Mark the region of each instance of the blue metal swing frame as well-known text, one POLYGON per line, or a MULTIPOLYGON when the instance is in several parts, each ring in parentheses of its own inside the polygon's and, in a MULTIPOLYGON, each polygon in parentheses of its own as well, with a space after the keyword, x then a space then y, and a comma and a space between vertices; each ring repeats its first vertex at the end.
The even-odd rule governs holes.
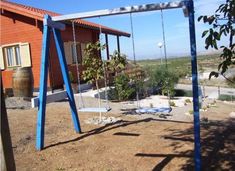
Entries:
POLYGON ((198 84, 197 61, 196 43, 195 32, 194 9, 194 5, 193 0, 186 0, 184 1, 174 2, 170 2, 155 4, 140 5, 140 6, 125 7, 109 10, 104 10, 89 12, 74 14, 65 15, 52 17, 46 15, 44 21, 43 35, 42 56, 40 82, 39 106, 38 111, 37 131, 36 148, 40 151, 44 146, 44 133, 45 119, 46 99, 47 85, 48 63, 48 57, 50 34, 50 30, 52 29, 55 40, 57 52, 58 54, 63 77, 66 88, 73 119, 74 125, 76 132, 81 132, 79 121, 73 94, 68 76, 67 64, 65 59, 63 46, 61 40, 60 29, 64 27, 61 23, 55 21, 62 21, 75 19, 80 18, 79 19, 96 17, 130 13, 139 12, 159 10, 164 9, 168 9, 179 8, 183 7, 184 15, 189 17, 190 46, 191 54, 192 78, 193 100, 194 122, 194 152, 195 170, 200 171, 201 169, 200 137, 200 126, 199 101, 198 84))
POLYGON ((65 58, 64 51, 61 38, 60 29, 64 29, 64 25, 60 23, 56 24, 58 23, 52 21, 50 16, 49 15, 45 15, 44 19, 43 32, 42 53, 41 64, 40 83, 38 104, 38 113, 37 126, 36 145, 36 149, 38 150, 42 150, 44 146, 44 138, 45 118, 46 102, 47 88, 48 66, 48 58, 50 42, 50 31, 52 30, 54 38, 58 56, 61 69, 63 78, 67 93, 67 97, 70 105, 74 127, 76 132, 81 133, 81 131, 80 124, 76 107, 74 97, 69 78, 68 73, 67 63, 65 58))

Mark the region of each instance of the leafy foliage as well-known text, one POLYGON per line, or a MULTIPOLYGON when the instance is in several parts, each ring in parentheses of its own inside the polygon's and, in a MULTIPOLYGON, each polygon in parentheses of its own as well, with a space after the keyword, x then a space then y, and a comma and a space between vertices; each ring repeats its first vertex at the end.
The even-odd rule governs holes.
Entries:
POLYGON ((178 97, 183 97, 181 96, 188 97, 192 97, 193 95, 193 94, 192 90, 186 90, 178 89, 173 90, 175 91, 175 95, 173 96, 178 97))
MULTIPOLYGON (((83 65, 85 68, 84 72, 83 70, 83 75, 84 79, 89 81, 90 82, 94 82, 95 80, 96 88, 98 93, 99 103, 99 107, 101 104, 99 88, 98 80, 103 78, 104 76, 104 71, 103 62, 100 56, 100 51, 104 49, 105 49, 105 45, 100 45, 102 44, 98 41, 95 43, 88 43, 84 51, 85 56, 83 60, 83 65)), ((100 118, 102 118, 101 116, 101 112, 100 114, 100 118)))
POLYGON ((134 82, 134 87, 137 92, 138 94, 139 92, 139 96, 143 96, 146 90, 145 88, 146 84, 143 79, 144 78, 140 78, 135 77, 131 78, 134 80, 133 84, 134 82))
POLYGON ((156 69, 152 70, 149 75, 150 77, 149 82, 151 82, 151 85, 157 86, 160 90, 161 89, 162 94, 166 94, 170 96, 174 96, 174 87, 177 82, 178 84, 179 77, 176 73, 166 69, 165 66, 161 66, 156 69))
POLYGON ((111 59, 112 60, 107 61, 108 63, 108 69, 114 72, 116 76, 117 74, 117 72, 125 68, 125 67, 127 63, 126 55, 122 54, 121 54, 117 51, 115 50, 113 54, 114 55, 110 55, 111 59))
POLYGON ((133 95, 135 91, 135 88, 130 85, 130 79, 127 74, 121 74, 115 77, 114 86, 116 88, 112 89, 112 94, 114 99, 122 100, 126 100, 130 99, 133 95))
POLYGON ((85 68, 84 72, 83 70, 83 75, 84 79, 89 81, 90 82, 96 82, 100 79, 104 77, 103 62, 100 57, 99 52, 105 48, 105 45, 101 45, 99 41, 95 42, 97 43, 89 43, 86 45, 85 52, 84 51, 85 56, 83 60, 83 65, 85 68))
POLYGON ((231 95, 222 95, 224 94, 220 95, 218 99, 224 101, 234 101, 235 100, 235 96, 231 95))
POLYGON ((174 101, 169 101, 169 105, 173 107, 176 107, 176 105, 174 101))
MULTIPOLYGON (((104 68, 103 64, 108 69, 115 72, 116 74, 114 75, 117 75, 117 71, 124 68, 127 63, 125 54, 123 55, 116 51, 115 50, 112 56, 111 54, 111 60, 107 61, 107 65, 106 66, 103 62, 100 57, 100 51, 104 49, 105 49, 105 45, 101 45, 99 41, 95 43, 88 43, 85 49, 85 56, 83 60, 83 65, 85 68, 84 72, 83 70, 83 75, 84 79, 90 82, 95 82, 99 97, 100 97, 99 91, 98 80, 104 78, 104 68)), ((116 87, 111 91, 113 92, 109 92, 109 97, 111 93, 112 95, 113 96, 117 96, 119 101, 120 100, 128 100, 135 90, 131 87, 129 86, 130 80, 128 76, 124 74, 115 77, 114 86, 116 87)))
POLYGON ((220 5, 217 10, 216 10, 214 15, 208 16, 200 16, 197 21, 201 21, 201 20, 205 23, 209 24, 212 27, 207 30, 206 30, 202 33, 202 37, 205 38, 205 48, 207 49, 210 47, 215 49, 219 49, 218 46, 218 42, 223 38, 228 39, 230 45, 226 46, 220 46, 223 50, 220 56, 222 60, 222 61, 218 66, 218 72, 213 71, 212 73, 211 71, 209 78, 213 76, 218 77, 220 72, 223 75, 231 65, 235 65, 235 49, 234 51, 235 45, 233 41, 233 40, 235 33, 234 22, 235 24, 235 0, 226 0, 226 3, 220 5))
MULTIPOLYGON (((173 72, 177 73, 177 75, 181 78, 185 78, 185 76, 190 76, 191 74, 191 63, 190 58, 188 55, 187 57, 175 58, 169 58, 168 61, 168 69, 169 69, 173 72)), ((161 67, 161 63, 160 60, 142 60, 137 63, 142 67, 144 67, 144 70, 150 73, 149 70, 150 71, 157 67, 161 67)), ((201 61, 205 61, 207 58, 204 57, 206 56, 200 57, 199 55, 200 60, 198 64, 199 64, 199 66, 201 61)), ((198 69, 202 69, 202 67, 198 69)))

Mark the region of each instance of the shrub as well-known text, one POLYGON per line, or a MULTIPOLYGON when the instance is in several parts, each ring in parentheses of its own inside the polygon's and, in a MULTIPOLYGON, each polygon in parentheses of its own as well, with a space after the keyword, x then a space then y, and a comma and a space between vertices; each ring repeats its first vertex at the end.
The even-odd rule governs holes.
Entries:
POLYGON ((189 110, 189 114, 193 115, 193 110, 189 110))
POLYGON ((185 103, 191 103, 191 100, 189 99, 185 99, 185 103))
POLYGON ((121 74, 121 75, 116 76, 114 82, 114 86, 115 86, 114 90, 115 92, 113 94, 118 96, 118 100, 127 100, 131 98, 131 96, 132 98, 135 92, 135 87, 134 89, 131 85, 130 87, 130 81, 129 77, 125 74, 121 74))
POLYGON ((134 77, 132 77, 131 80, 132 85, 131 85, 141 98, 142 97, 146 94, 145 93, 146 89, 144 81, 140 78, 134 77))
POLYGON ((193 95, 192 91, 190 90, 186 90, 176 89, 175 92, 175 96, 178 97, 183 97, 181 96, 188 97, 192 97, 193 95))
POLYGON ((177 82, 178 84, 179 77, 176 73, 170 70, 165 68, 165 66, 161 66, 156 69, 148 70, 149 72, 148 74, 150 78, 149 81, 150 82, 152 86, 156 86, 161 89, 161 93, 165 95, 170 95, 168 96, 173 97, 175 93, 174 91, 174 87, 177 82))
POLYGON ((169 105, 173 107, 175 107, 176 106, 174 101, 169 101, 169 105))
POLYGON ((235 96, 233 95, 220 95, 218 99, 224 101, 231 101, 235 100, 235 96))
POLYGON ((109 60, 107 61, 107 65, 109 70, 115 73, 115 76, 117 76, 118 72, 119 72, 124 69, 127 64, 126 54, 125 56, 125 54, 121 54, 117 51, 115 50, 113 54, 114 55, 110 55, 111 60, 109 60))
POLYGON ((205 105, 202 109, 204 110, 202 111, 205 111, 209 108, 206 106, 205 105))

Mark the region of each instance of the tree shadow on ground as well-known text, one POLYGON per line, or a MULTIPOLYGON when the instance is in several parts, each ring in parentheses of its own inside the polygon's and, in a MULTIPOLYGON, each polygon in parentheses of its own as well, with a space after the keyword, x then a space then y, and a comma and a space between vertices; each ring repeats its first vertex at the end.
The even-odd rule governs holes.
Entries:
POLYGON ((82 135, 81 135, 76 138, 69 140, 52 144, 48 146, 44 147, 44 149, 50 148, 51 147, 56 146, 73 142, 78 141, 91 136, 103 133, 111 130, 116 129, 123 127, 126 127, 131 125, 136 124, 147 122, 154 121, 167 122, 178 123, 182 123, 193 124, 190 122, 176 121, 168 120, 164 120, 149 118, 144 118, 146 119, 142 119, 134 121, 121 120, 114 123, 107 124, 98 128, 93 129, 87 132, 82 133, 82 135))
MULTIPOLYGON (((225 121, 213 121, 206 123, 201 123, 201 149, 202 159, 201 157, 202 164, 201 169, 206 171, 211 170, 235 170, 235 120, 230 119, 225 121)), ((162 137, 168 140, 172 140, 171 144, 169 145, 173 147, 172 154, 149 154, 137 153, 136 156, 143 157, 163 157, 165 158, 152 169, 156 171, 162 170, 169 162, 175 158, 181 157, 186 158, 186 163, 181 166, 180 170, 184 170, 186 171, 190 170, 194 170, 194 157, 193 159, 194 154, 193 150, 189 150, 181 151, 178 150, 185 144, 183 143, 189 143, 193 145, 194 141, 193 132, 193 127, 185 130, 178 130, 168 129, 172 132, 170 136, 164 136, 162 137)))
POLYGON ((150 154, 138 153, 134 156, 143 157, 153 157, 164 158, 161 162, 156 165, 152 170, 155 171, 161 171, 169 162, 175 158, 191 158, 194 156, 190 153, 192 152, 182 152, 184 153, 176 154, 150 154))

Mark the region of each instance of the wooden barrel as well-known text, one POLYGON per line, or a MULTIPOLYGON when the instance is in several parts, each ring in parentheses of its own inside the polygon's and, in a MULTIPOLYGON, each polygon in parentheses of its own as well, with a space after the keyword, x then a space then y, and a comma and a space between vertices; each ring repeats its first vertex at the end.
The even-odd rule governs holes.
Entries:
POLYGON ((13 91, 14 96, 19 97, 32 97, 33 93, 33 78, 32 71, 31 67, 25 67, 23 68, 18 68, 13 71, 12 81, 12 85, 13 91))

